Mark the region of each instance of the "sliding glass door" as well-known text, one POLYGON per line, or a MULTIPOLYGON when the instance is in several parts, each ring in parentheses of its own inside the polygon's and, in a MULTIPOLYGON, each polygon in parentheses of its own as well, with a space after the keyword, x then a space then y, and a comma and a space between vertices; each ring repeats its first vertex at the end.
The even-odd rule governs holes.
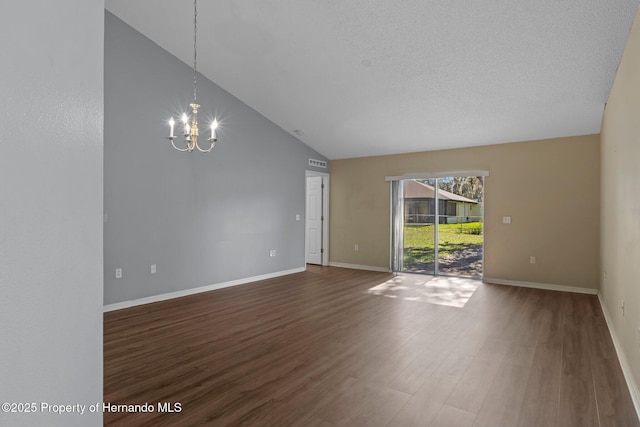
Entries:
POLYGON ((435 274, 436 261, 436 228, 437 208, 434 197, 435 179, 427 179, 423 180, 402 180, 404 215, 399 218, 403 235, 403 246, 399 250, 402 261, 402 267, 400 271, 409 271, 418 273, 435 274))
POLYGON ((467 177, 447 177, 427 179, 409 179, 392 181, 392 215, 393 225, 392 229, 393 251, 392 262, 394 271, 476 277, 482 277, 483 217, 483 177, 469 176, 467 177))

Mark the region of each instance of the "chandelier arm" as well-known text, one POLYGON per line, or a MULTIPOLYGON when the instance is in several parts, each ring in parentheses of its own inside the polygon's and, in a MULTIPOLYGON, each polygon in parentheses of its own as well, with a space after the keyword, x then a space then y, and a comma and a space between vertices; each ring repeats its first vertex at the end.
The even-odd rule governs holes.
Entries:
POLYGON ((170 139, 172 146, 177 150, 183 152, 191 151, 188 145, 187 148, 181 148, 175 145, 174 140, 176 138, 172 138, 170 137, 167 139, 170 139))
POLYGON ((209 148, 205 150, 201 148, 197 142, 196 143, 195 145, 197 149, 201 152, 206 153, 211 152, 215 145, 215 141, 210 141, 211 144, 209 148))

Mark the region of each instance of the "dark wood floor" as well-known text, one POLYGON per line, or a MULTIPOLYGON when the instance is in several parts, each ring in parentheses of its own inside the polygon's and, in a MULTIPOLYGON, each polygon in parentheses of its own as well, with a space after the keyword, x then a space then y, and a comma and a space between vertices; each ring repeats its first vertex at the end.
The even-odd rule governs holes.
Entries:
POLYGON ((104 400, 113 404, 181 403, 182 411, 175 413, 137 413, 105 413, 105 424, 127 426, 145 425, 366 426, 639 426, 638 421, 596 296, 481 284, 463 309, 370 294, 366 291, 392 277, 388 274, 309 265, 308 272, 112 312, 104 314, 104 400))

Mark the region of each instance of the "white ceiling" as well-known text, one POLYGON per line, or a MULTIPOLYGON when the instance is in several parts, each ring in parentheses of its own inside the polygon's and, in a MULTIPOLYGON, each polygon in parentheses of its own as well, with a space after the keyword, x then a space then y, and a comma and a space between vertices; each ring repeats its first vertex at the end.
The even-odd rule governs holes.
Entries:
MULTIPOLYGON (((638 0, 214 0, 200 0, 198 7, 198 71, 325 156, 333 159, 461 147, 599 133, 602 114, 638 5, 638 0)), ((188 0, 105 0, 107 9, 189 65, 193 64, 193 3, 188 0)))

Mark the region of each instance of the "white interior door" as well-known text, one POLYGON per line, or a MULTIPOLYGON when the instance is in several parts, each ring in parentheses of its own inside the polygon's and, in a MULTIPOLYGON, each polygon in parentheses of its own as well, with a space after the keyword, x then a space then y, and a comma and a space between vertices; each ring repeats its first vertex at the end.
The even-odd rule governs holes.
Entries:
POLYGON ((306 177, 307 190, 306 195, 306 263, 317 264, 322 264, 323 225, 323 199, 322 195, 323 189, 323 177, 317 176, 306 177))

